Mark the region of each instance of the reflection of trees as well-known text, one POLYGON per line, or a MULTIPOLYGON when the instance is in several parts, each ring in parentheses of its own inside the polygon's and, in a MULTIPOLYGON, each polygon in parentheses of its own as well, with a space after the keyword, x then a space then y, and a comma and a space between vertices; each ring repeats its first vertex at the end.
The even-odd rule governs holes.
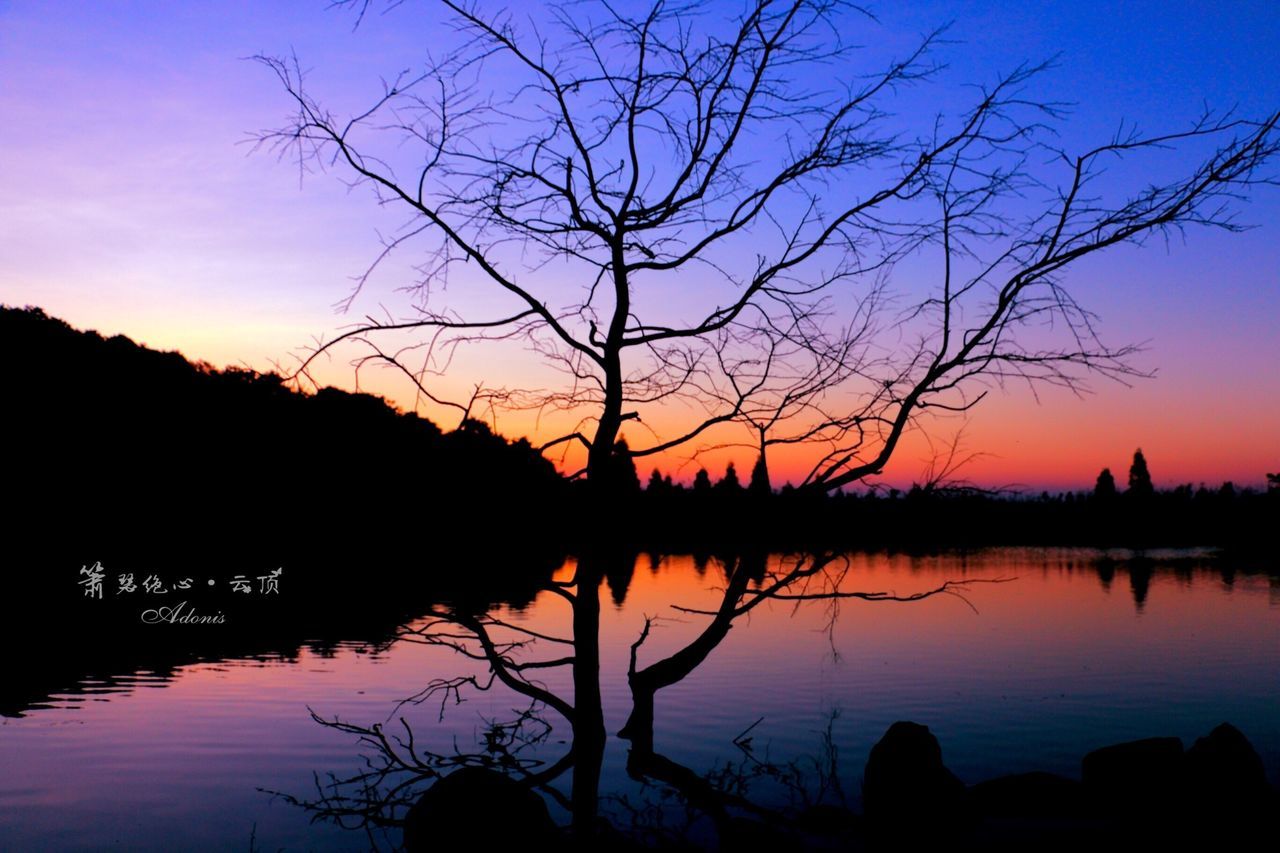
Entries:
MULTIPOLYGON (((405 702, 440 702, 441 713, 473 691, 508 689, 529 701, 529 709, 512 721, 488 724, 479 749, 439 753, 419 747, 407 722, 394 731, 315 717, 321 723, 356 736, 375 753, 368 771, 319 785, 316 800, 287 799, 347 826, 366 828, 397 825, 421 782, 465 766, 494 769, 550 795, 571 813, 573 831, 581 840, 599 833, 600 777, 606 739, 600 684, 600 590, 607 577, 634 570, 634 556, 584 554, 570 579, 548 581, 542 589, 570 606, 572 630, 566 637, 540 631, 487 611, 447 605, 434 606, 421 622, 401 632, 400 640, 441 647, 480 665, 479 671, 434 679, 405 702), (563 724, 572 731, 567 750, 550 764, 535 753, 550 746, 550 733, 563 724), (573 700, 548 687, 541 678, 551 671, 569 671, 573 700), (552 786, 570 768, 573 772, 568 796, 552 786), (615 566, 617 558, 629 559, 627 566, 615 566)), ((705 626, 686 645, 666 657, 642 666, 638 660, 654 621, 649 617, 630 650, 631 712, 620 736, 630 742, 626 770, 633 778, 673 789, 691 810, 709 818, 722 840, 739 831, 743 817, 782 823, 783 813, 753 803, 746 795, 752 781, 766 778, 797 793, 804 788, 796 765, 777 765, 753 754, 747 732, 735 741, 743 756, 736 769, 725 767, 710 775, 700 774, 660 753, 654 747, 654 702, 658 692, 690 676, 726 638, 736 621, 767 601, 826 603, 833 621, 841 600, 915 601, 941 594, 958 594, 975 580, 951 581, 911 595, 847 589, 848 560, 832 554, 810 554, 771 560, 762 553, 737 555, 724 564, 725 579, 715 610, 675 607, 683 615, 707 618, 705 626)), ((834 771, 820 764, 814 774, 819 792, 835 788, 834 771)))
MULTIPOLYGON (((521 697, 525 709, 509 719, 488 721, 475 744, 443 750, 425 747, 406 723, 366 726, 315 717, 321 723, 359 738, 372 752, 368 767, 357 775, 320 781, 313 798, 286 798, 348 828, 396 832, 426 785, 461 768, 485 768, 504 775, 558 803, 571 817, 575 834, 602 844, 597 834, 618 829, 645 843, 666 843, 713 832, 723 843, 769 831, 804 834, 800 817, 812 815, 817 804, 842 801, 829 732, 815 764, 781 763, 753 751, 751 728, 732 740, 739 759, 708 770, 685 765, 658 749, 655 706, 658 693, 695 673, 725 640, 738 620, 767 602, 824 607, 831 621, 845 599, 902 603, 948 593, 964 595, 966 586, 985 579, 951 581, 909 595, 852 589, 850 559, 827 553, 768 558, 762 551, 717 557, 713 571, 721 578, 711 606, 674 608, 684 617, 703 621, 686 643, 656 660, 644 660, 655 618, 648 618, 631 645, 629 714, 620 736, 629 742, 625 768, 629 777, 659 793, 660 804, 602 795, 600 783, 605 740, 600 684, 599 609, 604 586, 613 594, 629 586, 631 572, 653 566, 656 559, 617 549, 583 556, 571 578, 544 580, 542 606, 570 608, 573 628, 560 634, 525 624, 479 604, 437 605, 424 619, 401 631, 399 640, 440 647, 476 668, 433 680, 404 701, 439 708, 440 715, 475 691, 506 690, 521 697), (611 823, 600 820, 605 807, 611 823)), ((1118 574, 1141 608, 1146 588, 1157 573, 1220 579, 1251 567, 1201 558, 1172 559, 1139 553, 1110 553, 1091 559, 1068 558, 1059 569, 1098 577, 1105 585, 1118 574)), ((848 829, 850 814, 837 810, 826 815, 828 823, 848 829)))
POLYGON ((711 823, 722 849, 736 849, 741 842, 763 842, 761 830, 792 831, 800 829, 799 819, 821 805, 844 805, 845 798, 837 777, 837 753, 832 738, 830 720, 824 733, 819 754, 806 761, 777 762, 756 753, 750 734, 759 721, 732 739, 739 757, 702 774, 652 749, 652 731, 646 747, 634 747, 628 752, 627 773, 637 781, 659 783, 676 792, 690 813, 688 821, 674 837, 665 827, 660 814, 646 823, 638 811, 628 813, 631 831, 644 830, 648 840, 675 842, 686 840, 691 824, 703 817, 711 823), (791 808, 764 805, 764 799, 750 796, 761 782, 775 792, 785 792, 791 808))
POLYGON ((1104 591, 1110 592, 1117 573, 1122 571, 1128 576, 1128 586, 1136 612, 1142 613, 1147 605, 1152 583, 1160 574, 1173 575, 1183 584, 1192 585, 1197 576, 1217 578, 1219 582, 1228 587, 1234 585, 1238 573, 1268 575, 1275 582, 1274 569, 1262 564, 1252 566, 1247 562, 1242 563, 1229 556, 1208 560, 1204 557, 1159 559, 1145 552, 1137 551, 1123 557, 1103 554, 1089 564, 1089 570, 1096 574, 1104 591))
POLYGON ((647 619, 640 635, 632 646, 628 677, 632 695, 632 714, 618 736, 631 740, 633 745, 643 750, 652 748, 654 700, 658 691, 681 681, 693 672, 724 639, 737 619, 748 614, 765 601, 826 602, 834 609, 842 600, 855 599, 870 601, 916 601, 944 593, 954 593, 973 581, 948 581, 932 589, 908 595, 879 591, 852 591, 843 587, 850 566, 845 558, 829 553, 784 558, 771 566, 765 554, 739 555, 726 569, 727 579, 718 609, 710 610, 676 607, 681 613, 711 617, 710 621, 695 639, 676 652, 644 667, 638 667, 638 652, 648 638, 652 620, 647 619))
POLYGON ((1146 603, 1153 571, 1151 560, 1142 557, 1138 557, 1128 562, 1128 571, 1131 591, 1137 611, 1142 611, 1146 603))
MULTIPOLYGON (((602 798, 611 808, 612 823, 593 826, 596 836, 622 832, 629 840, 646 845, 685 845, 705 827, 711 829, 722 844, 760 837, 760 832, 834 834, 848 831, 854 822, 838 778, 837 754, 831 731, 834 714, 822 735, 816 755, 779 762, 755 750, 751 733, 759 721, 731 740, 737 756, 701 773, 651 748, 629 750, 626 766, 627 775, 643 784, 663 787, 657 801, 620 795, 602 798), (665 808, 673 795, 682 809, 665 808)), ((547 796, 568 811, 573 804, 554 784, 573 764, 573 747, 552 764, 535 757, 536 750, 546 744, 554 730, 536 704, 509 721, 488 723, 474 751, 435 752, 421 747, 403 718, 397 731, 389 732, 379 725, 365 727, 312 715, 319 724, 356 736, 366 750, 367 769, 350 776, 316 779, 314 796, 308 798, 272 791, 276 796, 342 828, 365 833, 374 850, 384 843, 394 846, 396 835, 414 821, 406 817, 420 799, 423 785, 465 768, 494 771, 547 796)), ((436 827, 430 836, 433 843, 454 839, 474 841, 466 834, 493 828, 467 826, 468 815, 458 814, 459 827, 436 827)), ((409 850, 426 849, 422 844, 406 840, 409 850)), ((501 807, 501 803, 485 803, 476 808, 501 807)))
POLYGON ((413 730, 402 717, 399 726, 390 731, 378 723, 367 727, 336 720, 328 720, 312 712, 313 719, 321 725, 354 735, 366 749, 366 770, 342 778, 331 774, 323 781, 317 776, 314 796, 310 799, 282 792, 271 793, 343 828, 365 832, 374 850, 379 847, 381 831, 403 827, 405 813, 416 803, 423 782, 436 779, 463 768, 481 768, 497 770, 552 797, 568 808, 562 794, 550 784, 572 766, 572 751, 550 766, 531 754, 554 732, 535 704, 509 721, 490 721, 481 736, 479 749, 469 752, 458 750, 447 753, 424 749, 415 739, 413 730))

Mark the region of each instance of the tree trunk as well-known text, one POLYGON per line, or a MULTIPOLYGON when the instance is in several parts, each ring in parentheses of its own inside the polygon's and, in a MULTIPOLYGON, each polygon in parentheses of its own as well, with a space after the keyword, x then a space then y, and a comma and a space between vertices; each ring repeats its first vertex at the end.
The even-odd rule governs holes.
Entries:
POLYGON ((576 598, 573 607, 573 634, 575 646, 575 658, 573 666, 574 700, 573 750, 575 755, 571 796, 574 833, 585 838, 594 831, 598 807, 599 783, 606 737, 600 689, 599 616, 599 592, 601 574, 598 562, 590 556, 584 556, 577 568, 576 598))
POLYGON ((740 558, 735 566, 716 615, 699 636, 677 652, 644 668, 630 672, 628 678, 632 696, 632 710, 626 723, 617 735, 647 751, 652 751, 654 719, 654 704, 657 691, 680 681, 694 671, 723 640, 732 626, 736 608, 747 588, 750 576, 740 558))

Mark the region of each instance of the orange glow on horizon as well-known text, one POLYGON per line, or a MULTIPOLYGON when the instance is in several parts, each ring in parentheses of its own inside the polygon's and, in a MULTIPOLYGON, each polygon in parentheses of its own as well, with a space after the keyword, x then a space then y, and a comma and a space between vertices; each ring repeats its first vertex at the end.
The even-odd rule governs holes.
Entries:
MULTIPOLYGON (((883 475, 868 481, 904 489, 924 478, 934 448, 944 449, 958 429, 964 429, 959 457, 973 456, 954 476, 985 487, 1011 487, 1030 492, 1091 489, 1098 472, 1107 466, 1123 487, 1134 449, 1144 449, 1157 487, 1168 488, 1184 483, 1217 485, 1230 479, 1239 487, 1262 487, 1266 472, 1280 470, 1280 452, 1274 437, 1280 434, 1280 404, 1258 397, 1240 383, 1221 383, 1197 405, 1222 414, 1216 418, 1175 416, 1190 409, 1183 401, 1195 391, 1188 379, 1142 381, 1134 387, 1110 386, 1082 399, 1063 392, 1042 393, 1038 404, 1025 392, 995 393, 974 408, 967 423, 959 418, 938 419, 927 424, 933 446, 919 431, 905 435, 883 475)), ((289 355, 270 357, 265 353, 299 353, 307 338, 301 325, 286 323, 215 324, 185 327, 144 316, 119 319, 115 326, 88 319, 93 312, 60 312, 56 306, 45 309, 79 329, 95 329, 105 336, 124 334, 153 349, 179 351, 191 360, 269 371, 288 368, 296 362, 289 355)), ((643 484, 654 467, 688 485, 701 466, 717 481, 731 459, 745 484, 758 455, 746 430, 728 425, 709 431, 687 447, 635 460, 643 484)), ((357 379, 347 357, 334 357, 315 362, 311 372, 320 383, 380 395, 402 410, 415 410, 448 431, 458 425, 459 410, 419 404, 403 377, 388 369, 364 368, 357 379)), ((580 427, 580 417, 533 411, 481 411, 473 413, 510 439, 526 437, 536 446, 580 427)), ((696 413, 683 406, 648 413, 643 423, 625 423, 623 433, 633 447, 643 447, 685 432, 696 413)), ((770 450, 770 475, 775 488, 804 479, 818 454, 817 447, 776 446, 770 450)), ((514 349, 485 365, 506 373, 514 384, 534 375, 532 366, 514 349)), ((579 471, 584 461, 579 445, 568 442, 546 453, 563 474, 579 471)), ((465 400, 472 389, 462 377, 432 376, 431 388, 444 396, 465 400)))

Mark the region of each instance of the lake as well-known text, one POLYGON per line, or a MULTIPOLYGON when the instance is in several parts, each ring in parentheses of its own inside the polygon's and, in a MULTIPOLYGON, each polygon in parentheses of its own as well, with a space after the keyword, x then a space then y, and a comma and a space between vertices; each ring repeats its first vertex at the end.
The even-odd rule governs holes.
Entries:
MULTIPOLYGON (((939 737, 946 765, 968 784, 1016 771, 1045 770, 1077 778, 1082 754, 1113 742, 1158 735, 1181 736, 1186 746, 1224 720, 1242 729, 1260 753, 1273 783, 1280 779, 1280 579, 1275 562, 1243 568, 1207 551, 1105 552, 1081 549, 995 549, 938 555, 850 554, 842 588, 912 594, 951 580, 985 581, 916 602, 766 602, 742 618, 694 673, 656 696, 655 747, 700 774, 743 762, 748 737, 751 759, 781 764, 834 756, 837 786, 856 809, 861 776, 870 748, 896 719, 923 723, 939 737)), ((316 724, 309 712, 366 726, 405 717, 420 747, 473 750, 490 722, 510 719, 529 704, 503 687, 400 705, 431 682, 487 670, 446 647, 355 637, 304 645, 294 653, 189 660, 155 672, 130 668, 70 676, 0 719, 0 849, 194 849, 331 850, 385 848, 399 840, 398 830, 345 830, 270 792, 314 800, 317 779, 352 776, 370 752, 354 735, 316 724)), ((671 607, 714 608, 725 579, 719 561, 640 555, 632 572, 611 575, 601 590, 601 689, 608 739, 600 787, 605 813, 617 816, 640 802, 664 802, 656 786, 642 787, 625 774, 627 742, 614 737, 629 713, 628 655, 648 616, 658 617, 638 653, 641 666, 675 650, 695 636, 708 618, 671 607)), ((568 631, 569 608, 561 597, 545 591, 523 607, 500 607, 494 616, 547 636, 568 631)), ((542 714, 555 728, 528 753, 551 762, 564 752, 567 730, 550 711, 542 714)), ((567 673, 551 668, 539 679, 553 692, 572 696, 567 673)), ((39 671, 42 652, 35 646, 9 649, 7 656, 39 671)), ((760 797, 782 797, 780 788, 763 786, 760 797)), ((565 812, 552 802, 552 816, 564 822, 565 812)), ((572 559, 555 576, 572 576, 572 559)))

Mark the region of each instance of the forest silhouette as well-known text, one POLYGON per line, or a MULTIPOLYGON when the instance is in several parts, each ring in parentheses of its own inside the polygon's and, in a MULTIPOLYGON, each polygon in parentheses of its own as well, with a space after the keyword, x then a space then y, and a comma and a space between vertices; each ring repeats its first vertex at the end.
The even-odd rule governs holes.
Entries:
POLYGON ((138 548, 150 543, 200 552, 256 542, 285 542, 292 552, 350 547, 366 554, 394 547, 406 552, 421 546, 424 537, 443 542, 442 523, 481 512, 504 518, 504 528, 526 538, 544 529, 539 508, 565 491, 561 476, 523 440, 509 442, 472 419, 449 433, 413 413, 401 413, 377 396, 326 388, 312 395, 292 391, 278 374, 192 363, 178 353, 154 351, 119 335, 109 338, 76 330, 36 308, 0 310, 0 346, 10 370, 11 439, 6 478, 20 524, 40 554, 67 546, 90 545, 97 549, 138 548))

